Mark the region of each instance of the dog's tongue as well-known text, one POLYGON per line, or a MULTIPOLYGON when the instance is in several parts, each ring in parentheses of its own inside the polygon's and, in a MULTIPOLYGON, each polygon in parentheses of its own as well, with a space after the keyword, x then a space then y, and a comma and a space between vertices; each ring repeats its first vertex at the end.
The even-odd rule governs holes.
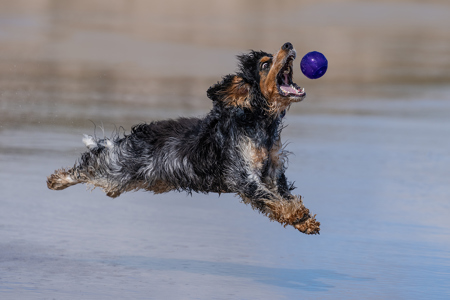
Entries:
POLYGON ((298 91, 290 86, 288 85, 281 85, 280 87, 283 91, 293 94, 298 94, 298 91))

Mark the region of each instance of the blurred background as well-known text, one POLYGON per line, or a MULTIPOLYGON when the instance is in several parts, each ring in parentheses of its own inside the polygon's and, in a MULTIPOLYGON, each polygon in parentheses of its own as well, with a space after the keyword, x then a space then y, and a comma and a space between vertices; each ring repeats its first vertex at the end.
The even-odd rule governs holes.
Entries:
POLYGON ((107 0, 83 1, 0 1, 0 299, 109 299, 116 298, 155 299, 387 299, 449 299, 450 270, 450 179, 450 3, 446 0, 376 0, 181 1, 107 0), (59 192, 48 191, 44 180, 54 169, 71 165, 84 149, 80 137, 85 133, 109 134, 120 125, 128 132, 131 125, 158 119, 205 115, 212 106, 205 93, 208 87, 236 70, 236 55, 252 49, 274 53, 288 40, 297 50, 293 80, 307 90, 306 101, 293 105, 286 119, 284 135, 292 152, 288 174, 323 227, 320 236, 309 237, 269 221, 230 195, 202 195, 130 193, 112 201, 98 190, 88 194, 82 186, 59 192), (302 75, 299 66, 301 57, 309 51, 320 51, 328 58, 329 66, 325 77, 312 81, 302 75))
POLYGON ((136 111, 146 120, 153 111, 172 109, 207 112, 211 105, 205 95, 206 89, 224 75, 234 72, 236 64, 235 56, 250 49, 276 52, 284 42, 291 41, 297 50, 299 59, 309 51, 322 51, 330 61, 327 75, 320 80, 312 81, 303 76, 298 66, 294 79, 308 91, 308 102, 294 107, 295 111, 319 109, 318 102, 327 101, 332 103, 333 109, 343 110, 337 101, 351 97, 362 99, 384 97, 424 98, 424 93, 438 93, 447 86, 450 76, 449 6, 447 1, 338 1, 214 1, 42 1, 33 1, 6 1, 1 4, 0 59, 1 118, 3 127, 12 124, 34 123, 64 126, 79 126, 85 124, 87 119, 109 122, 122 122, 121 118, 136 119, 136 111))

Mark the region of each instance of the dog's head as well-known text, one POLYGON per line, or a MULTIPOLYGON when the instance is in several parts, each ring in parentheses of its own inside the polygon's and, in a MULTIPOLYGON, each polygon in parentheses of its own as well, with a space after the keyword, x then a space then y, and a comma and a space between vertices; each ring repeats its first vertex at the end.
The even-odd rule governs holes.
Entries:
POLYGON ((304 99, 306 95, 305 91, 292 81, 293 69, 293 61, 296 57, 296 52, 291 43, 285 43, 278 52, 274 55, 261 51, 252 51, 249 53, 238 56, 239 62, 239 71, 234 75, 228 75, 224 77, 222 81, 209 88, 207 92, 208 97, 214 101, 222 105, 243 107, 251 109, 256 107, 260 107, 273 114, 279 114, 287 108, 294 102, 298 102, 304 99))

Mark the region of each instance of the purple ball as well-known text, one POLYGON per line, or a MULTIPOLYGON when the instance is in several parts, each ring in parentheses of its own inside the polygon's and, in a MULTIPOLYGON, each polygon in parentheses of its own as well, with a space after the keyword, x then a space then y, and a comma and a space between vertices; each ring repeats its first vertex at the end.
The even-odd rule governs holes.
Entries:
POLYGON ((300 63, 300 67, 303 74, 307 77, 311 79, 317 79, 321 77, 326 73, 328 66, 328 62, 326 58, 322 53, 315 51, 306 54, 302 59, 300 63))

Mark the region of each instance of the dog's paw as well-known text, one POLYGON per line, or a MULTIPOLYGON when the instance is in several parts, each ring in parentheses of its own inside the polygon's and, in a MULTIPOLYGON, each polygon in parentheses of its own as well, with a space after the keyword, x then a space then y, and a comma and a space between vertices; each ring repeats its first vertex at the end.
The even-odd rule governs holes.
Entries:
POLYGON ((55 171, 55 173, 47 177, 47 185, 49 189, 56 190, 62 190, 72 185, 74 185, 78 183, 78 182, 71 177, 64 169, 59 170, 55 171))
POLYGON ((316 221, 315 216, 315 215, 305 220, 300 221, 299 223, 293 224, 293 226, 301 232, 307 234, 313 235, 314 234, 320 234, 320 222, 316 221))

